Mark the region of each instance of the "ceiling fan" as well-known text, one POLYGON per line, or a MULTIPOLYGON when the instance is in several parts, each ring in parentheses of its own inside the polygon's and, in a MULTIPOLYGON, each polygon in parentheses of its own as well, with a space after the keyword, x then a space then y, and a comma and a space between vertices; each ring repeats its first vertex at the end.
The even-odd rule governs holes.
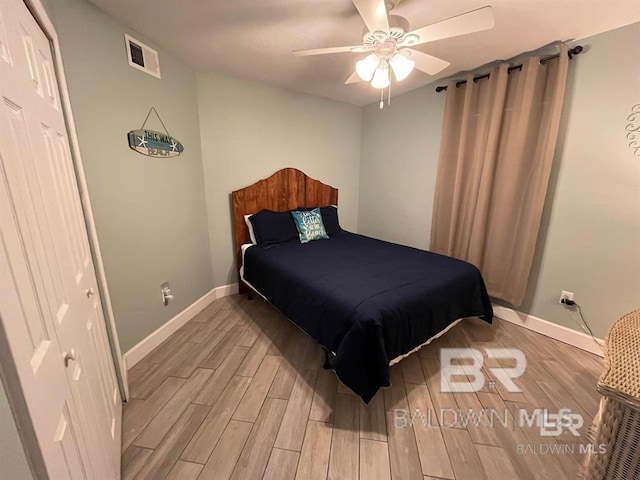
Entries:
POLYGON ((421 28, 410 30, 409 23, 404 17, 388 14, 401 0, 352 0, 366 26, 362 45, 293 51, 294 55, 301 56, 319 55, 348 52, 370 54, 356 63, 355 72, 346 80, 346 84, 362 81, 369 81, 374 88, 385 89, 391 84, 391 71, 397 81, 402 81, 416 68, 430 75, 435 75, 450 65, 447 61, 416 50, 411 47, 433 41, 490 29, 495 25, 491 6, 487 6, 461 14, 421 28))

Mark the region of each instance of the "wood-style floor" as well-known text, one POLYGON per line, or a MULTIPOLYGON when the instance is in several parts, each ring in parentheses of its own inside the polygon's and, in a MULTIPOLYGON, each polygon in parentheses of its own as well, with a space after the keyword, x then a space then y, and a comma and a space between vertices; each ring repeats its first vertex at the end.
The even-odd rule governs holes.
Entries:
MULTIPOLYGON (((600 400, 594 386, 603 366, 600 358, 497 319, 492 326, 478 320, 467 320, 391 369, 392 387, 380 391, 368 406, 338 382, 333 372, 322 370, 322 349, 264 301, 236 295, 217 300, 129 371, 131 398, 124 408, 122 478, 158 480, 291 479, 399 480, 466 479, 574 479, 582 460, 580 446, 600 400), (516 381, 522 393, 507 393, 495 376, 478 393, 441 393, 438 355, 441 347, 521 348, 529 361, 526 372, 516 381), (584 416, 579 438, 566 431, 561 437, 541 436, 539 427, 518 424, 518 409, 547 408, 551 414, 565 407, 584 416), (488 414, 477 426, 461 413, 468 411, 488 414), (490 411, 498 415, 492 429, 487 420, 490 411), (412 426, 406 412, 415 414, 412 426)), ((514 366, 503 359, 503 367, 514 366)))

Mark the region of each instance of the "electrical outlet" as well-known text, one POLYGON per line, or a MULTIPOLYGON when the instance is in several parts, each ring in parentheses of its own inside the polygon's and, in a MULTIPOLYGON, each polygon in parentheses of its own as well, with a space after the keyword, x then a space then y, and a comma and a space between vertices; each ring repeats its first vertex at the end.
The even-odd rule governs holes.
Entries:
POLYGON ((565 291, 561 291, 561 294, 558 302, 562 304, 563 299, 565 299, 573 301, 574 297, 574 293, 572 292, 565 291))
POLYGON ((160 288, 161 290, 161 297, 163 304, 163 305, 167 306, 169 302, 169 301, 174 299, 169 282, 164 282, 166 283, 161 284, 160 288))

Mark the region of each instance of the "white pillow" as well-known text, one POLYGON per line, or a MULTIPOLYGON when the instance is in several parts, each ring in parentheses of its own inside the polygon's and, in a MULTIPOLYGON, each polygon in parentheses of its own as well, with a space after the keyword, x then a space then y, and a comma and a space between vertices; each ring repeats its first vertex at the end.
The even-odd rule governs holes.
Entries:
POLYGON ((252 222, 251 224, 250 217, 253 215, 244 215, 245 222, 248 228, 250 237, 252 243, 255 244, 257 243, 254 232, 252 222))

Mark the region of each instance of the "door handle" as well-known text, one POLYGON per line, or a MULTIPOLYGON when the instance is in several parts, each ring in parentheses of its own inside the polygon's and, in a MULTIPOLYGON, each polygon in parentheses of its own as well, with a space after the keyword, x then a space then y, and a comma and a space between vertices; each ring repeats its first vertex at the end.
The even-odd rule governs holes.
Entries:
POLYGON ((76 360, 76 353, 75 349, 72 348, 70 352, 64 352, 63 357, 65 368, 68 368, 69 364, 70 361, 75 360, 76 360))
POLYGON ((85 290, 85 295, 86 293, 87 298, 89 298, 95 294, 95 292, 94 288, 90 288, 85 290))

